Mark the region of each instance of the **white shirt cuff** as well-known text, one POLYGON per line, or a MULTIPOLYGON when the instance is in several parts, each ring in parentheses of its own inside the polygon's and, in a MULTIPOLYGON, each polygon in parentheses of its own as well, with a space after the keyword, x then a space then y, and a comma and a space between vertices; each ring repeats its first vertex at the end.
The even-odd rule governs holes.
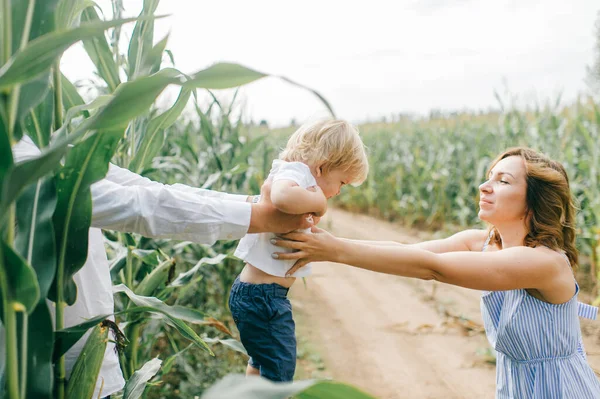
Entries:
POLYGON ((222 223, 219 239, 224 240, 234 240, 239 239, 246 235, 250 225, 251 213, 251 209, 252 207, 250 203, 237 201, 227 201, 225 208, 227 210, 223 215, 223 225, 222 223))

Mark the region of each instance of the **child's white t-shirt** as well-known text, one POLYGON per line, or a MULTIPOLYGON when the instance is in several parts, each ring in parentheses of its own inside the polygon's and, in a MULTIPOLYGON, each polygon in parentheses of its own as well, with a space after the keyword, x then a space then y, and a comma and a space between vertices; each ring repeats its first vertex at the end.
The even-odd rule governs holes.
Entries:
MULTIPOLYGON (((276 252, 293 252, 294 250, 276 246, 270 243, 270 239, 274 238, 276 234, 270 233, 260 233, 256 234, 246 234, 240 241, 234 255, 239 258, 270 275, 284 277, 286 273, 294 264, 296 260, 279 260, 272 258, 272 254, 276 252)), ((299 162, 288 162, 281 160, 274 160, 269 175, 267 179, 271 178, 273 182, 280 180, 290 180, 294 182, 304 189, 318 185, 309 168, 306 164, 299 162)), ((309 263, 294 273, 292 277, 305 277, 311 274, 311 264, 309 263)), ((300 231, 310 233, 310 229, 305 229, 300 231)))

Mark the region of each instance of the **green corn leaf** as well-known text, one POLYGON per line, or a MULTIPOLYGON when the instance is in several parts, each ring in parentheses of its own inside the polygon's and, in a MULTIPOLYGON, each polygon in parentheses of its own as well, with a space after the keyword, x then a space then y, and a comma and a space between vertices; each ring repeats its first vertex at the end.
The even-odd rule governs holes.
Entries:
POLYGON ((39 287, 34 269, 26 261, 23 257, 22 257, 3 241, 1 242, 4 261, 0 267, 4 268, 3 274, 7 279, 7 287, 8 291, 6 295, 8 301, 22 305, 26 309, 27 313, 31 313, 34 309, 40 297, 39 287))
POLYGON ((52 219, 56 204, 56 192, 54 179, 49 178, 39 180, 25 189, 18 199, 16 208, 17 224, 17 232, 15 244, 15 248, 26 261, 33 266, 37 276, 41 299, 46 298, 55 275, 56 267, 56 251, 54 230, 52 219))
POLYGON ((128 60, 129 68, 128 75, 130 79, 134 78, 136 76, 141 76, 137 70, 146 52, 151 50, 153 41, 154 25, 154 21, 151 19, 144 19, 144 17, 153 15, 158 5, 159 0, 144 0, 143 8, 139 16, 140 20, 135 25, 129 45, 128 52, 128 60))
POLYGON ((152 294, 157 288, 163 285, 167 282, 169 274, 175 266, 175 259, 169 259, 159 265, 153 269, 151 273, 147 274, 144 278, 138 285, 135 290, 136 295, 148 296, 152 294))
POLYGON ((205 350, 214 356, 213 353, 205 342, 187 325, 178 317, 187 308, 176 307, 167 305, 155 297, 149 297, 139 296, 133 293, 127 286, 122 284, 113 287, 113 293, 125 293, 134 304, 141 307, 151 308, 156 312, 163 313, 179 332, 186 338, 191 341, 199 347, 205 350))
MULTIPOLYGON (((113 54, 107 41, 105 35, 98 35, 84 40, 83 41, 84 48, 97 69, 99 75, 107 84, 109 92, 114 92, 120 83, 119 72, 118 66, 113 58, 113 54)), ((93 6, 85 9, 82 14, 82 23, 88 23, 101 21, 94 7, 93 6)))
POLYGON ((255 81, 268 75, 237 64, 227 63, 218 63, 208 68, 192 75, 190 80, 185 83, 184 87, 214 89, 222 89, 240 86, 255 81))
POLYGON ((218 382, 206 391, 201 397, 201 399, 285 399, 292 397, 299 399, 375 399, 375 398, 349 385, 327 381, 308 380, 282 384, 272 382, 263 378, 255 376, 246 376, 235 374, 230 374, 218 382))
POLYGON ((53 384, 54 380, 52 359, 54 331, 51 315, 45 298, 41 298, 33 312, 29 315, 28 326, 28 335, 27 390, 27 398, 46 399, 53 399, 53 384))
POLYGON ((97 380, 104 357, 104 355, 108 341, 109 327, 102 325, 97 325, 91 332, 74 366, 66 388, 66 398, 72 398, 91 399, 95 390, 97 380))
POLYGON ((190 97, 191 92, 189 90, 182 88, 178 98, 174 105, 168 110, 151 120, 142 134, 139 145, 135 156, 129 165, 129 169, 137 173, 141 173, 144 169, 150 165, 154 157, 163 146, 165 138, 165 130, 175 122, 185 107, 190 97))
MULTIPOLYGON (((63 103, 64 107, 67 111, 71 108, 75 106, 84 105, 85 103, 79 94, 75 86, 63 75, 62 76, 61 83, 63 91, 63 103)), ((83 113, 86 118, 89 117, 89 112, 85 111, 83 113)))
POLYGON ((58 263, 59 267, 64 267, 64 279, 61 283, 54 280, 49 298, 56 301, 56 288, 58 283, 63 284, 66 304, 72 305, 76 298, 76 287, 72 277, 83 265, 87 257, 88 237, 88 231, 91 221, 91 201, 90 186, 105 176, 108 169, 108 164, 123 133, 119 128, 98 133, 89 137, 77 145, 69 152, 65 164, 57 174, 57 186, 58 200, 53 219, 56 235, 58 263))
POLYGON ((143 365, 140 369, 135 372, 127 382, 124 388, 123 399, 139 399, 144 392, 147 382, 160 370, 162 362, 159 358, 154 358, 143 365))
POLYGON ((64 31, 56 31, 46 34, 35 39, 30 42, 21 50, 15 53, 13 57, 0 69, 0 89, 6 89, 18 84, 31 80, 50 70, 55 60, 67 49, 76 42, 100 35, 107 29, 125 24, 137 20, 134 18, 84 24, 76 28, 64 31))
POLYGON ((83 11, 89 7, 94 6, 94 2, 90 0, 60 0, 57 9, 57 26, 61 29, 74 28, 78 23, 81 15, 83 11))
POLYGON ((43 148, 49 145, 52 128, 52 124, 54 112, 54 100, 52 91, 48 91, 46 95, 39 105, 33 109, 31 109, 25 118, 23 130, 28 131, 29 136, 38 147, 39 148, 43 148))

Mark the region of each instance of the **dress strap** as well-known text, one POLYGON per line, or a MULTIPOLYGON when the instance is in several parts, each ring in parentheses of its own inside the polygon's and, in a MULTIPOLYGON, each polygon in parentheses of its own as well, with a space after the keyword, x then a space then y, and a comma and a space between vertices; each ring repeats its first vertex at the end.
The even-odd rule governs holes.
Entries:
MULTIPOLYGON (((578 307, 577 308, 578 316, 584 318, 592 320, 596 320, 598 315, 598 307, 587 304, 580 302, 577 303, 578 307)), ((565 259, 570 268, 572 266, 568 257, 564 251, 559 252, 565 259)), ((578 284, 575 282, 576 286, 578 284)))
POLYGON ((482 250, 483 253, 487 248, 490 242, 493 235, 493 229, 489 234, 485 242, 484 243, 482 250))
POLYGON ((580 302, 578 302, 578 316, 584 318, 592 320, 596 320, 598 315, 598 307, 597 307, 580 302))

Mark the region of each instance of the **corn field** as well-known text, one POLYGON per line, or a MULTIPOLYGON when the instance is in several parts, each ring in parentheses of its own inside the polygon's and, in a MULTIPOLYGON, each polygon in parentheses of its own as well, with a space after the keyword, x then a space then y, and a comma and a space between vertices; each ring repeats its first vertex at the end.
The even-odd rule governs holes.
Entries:
POLYGON ((347 187, 339 198, 338 205, 354 211, 371 213, 386 219, 399 221, 408 226, 420 226, 428 229, 452 226, 466 227, 480 225, 478 218, 478 187, 485 179, 487 170, 493 158, 509 147, 528 146, 542 152, 563 163, 569 175, 572 191, 578 207, 578 247, 583 256, 582 265, 587 272, 585 283, 598 298, 597 284, 600 268, 600 108, 590 99, 563 109, 557 105, 526 112, 508 109, 494 115, 474 116, 464 115, 435 120, 399 122, 395 124, 368 124, 360 127, 362 137, 369 150, 371 170, 369 179, 359 188, 347 187))
POLYGON ((4 336, 0 396, 11 399, 38 398, 92 398, 110 331, 115 334, 120 357, 120 365, 127 382, 123 391, 113 397, 189 397, 202 394, 202 398, 246 397, 252 389, 260 389, 265 398, 367 398, 371 397, 350 386, 328 381, 300 381, 281 388, 265 381, 253 382, 232 374, 206 389, 228 372, 241 370, 243 347, 232 338, 225 310, 227 288, 241 265, 227 256, 234 243, 223 243, 213 247, 151 239, 128 233, 104 232, 116 300, 115 324, 104 314, 74 326, 64 326, 64 308, 74 303, 78 294, 72 277, 86 263, 92 207, 90 186, 105 177, 110 161, 167 183, 175 181, 210 188, 257 193, 263 166, 251 166, 250 154, 263 143, 261 138, 251 140, 240 134, 241 124, 230 121, 228 110, 215 100, 207 111, 194 104, 200 126, 188 122, 180 115, 199 90, 220 89, 240 86, 267 75, 236 64, 218 64, 191 74, 183 74, 172 65, 164 67, 168 38, 154 39, 154 21, 158 0, 145 0, 138 18, 122 18, 122 1, 114 0, 111 19, 106 19, 94 3, 86 0, 0 0, 0 288, 4 336), (76 43, 81 43, 95 67, 99 82, 95 97, 85 102, 76 88, 60 71, 61 54, 76 43), (16 164, 11 148, 26 133, 42 151, 40 155, 16 164), (64 353, 88 332, 88 338, 68 380, 66 376, 64 353), (179 97, 169 109, 159 109, 154 102, 168 85, 179 88, 179 97), (133 25, 129 41, 122 45, 121 28, 133 25), (48 305, 55 307, 54 318, 48 305), (212 316, 226 317, 223 322, 212 316))

